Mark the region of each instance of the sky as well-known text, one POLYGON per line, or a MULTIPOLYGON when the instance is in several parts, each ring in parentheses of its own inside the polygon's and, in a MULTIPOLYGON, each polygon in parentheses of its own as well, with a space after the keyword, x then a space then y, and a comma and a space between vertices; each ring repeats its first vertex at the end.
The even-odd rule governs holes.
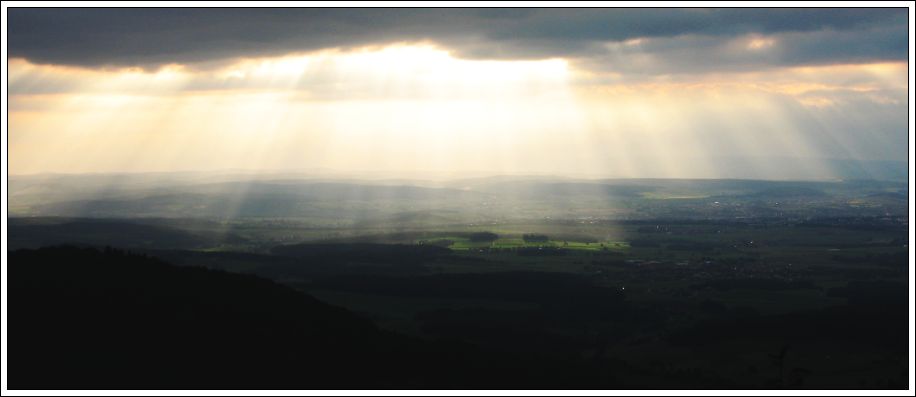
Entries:
POLYGON ((908 24, 906 8, 729 9, 351 9, 9 8, 7 29, 9 88, 8 158, 10 174, 242 170, 268 172, 289 170, 368 173, 399 177, 431 175, 536 174, 599 177, 737 177, 775 179, 839 179, 838 161, 894 162, 907 161, 908 24))

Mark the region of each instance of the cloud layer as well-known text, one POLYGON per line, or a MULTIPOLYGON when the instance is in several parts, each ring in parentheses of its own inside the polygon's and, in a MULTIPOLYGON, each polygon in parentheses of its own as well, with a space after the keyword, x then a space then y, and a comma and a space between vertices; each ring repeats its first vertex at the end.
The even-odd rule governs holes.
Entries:
POLYGON ((661 65, 675 65, 682 72, 724 69, 749 69, 776 66, 906 60, 907 50, 907 15, 905 9, 369 9, 48 9, 10 8, 8 29, 9 56, 27 58, 30 62, 86 66, 129 66, 152 67, 171 63, 196 64, 247 57, 275 56, 333 48, 347 48, 400 42, 430 42, 450 50, 454 56, 472 59, 543 59, 560 57, 575 60, 596 69, 647 71, 645 64, 656 65, 647 72, 668 73, 661 65))

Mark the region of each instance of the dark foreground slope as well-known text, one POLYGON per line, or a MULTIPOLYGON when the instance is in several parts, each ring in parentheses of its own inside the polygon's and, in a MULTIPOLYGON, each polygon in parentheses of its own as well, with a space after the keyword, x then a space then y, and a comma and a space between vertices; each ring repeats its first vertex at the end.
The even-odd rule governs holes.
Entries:
POLYGON ((9 258, 9 364, 10 387, 15 389, 256 388, 262 389, 369 388, 551 388, 716 387, 716 381, 632 372, 620 363, 566 357, 495 353, 462 343, 420 341, 382 331, 369 322, 345 310, 329 306, 298 291, 261 278, 191 267, 176 267, 152 258, 110 250, 66 248, 13 251, 9 258))
POLYGON ((397 339, 378 331, 372 324, 296 291, 259 278, 197 268, 171 266, 154 259, 113 251, 67 248, 15 252, 10 255, 10 378, 12 387, 35 388, 114 388, 316 386, 346 386, 349 373, 360 372, 365 384, 383 384, 389 375, 384 370, 370 371, 397 347, 397 339))

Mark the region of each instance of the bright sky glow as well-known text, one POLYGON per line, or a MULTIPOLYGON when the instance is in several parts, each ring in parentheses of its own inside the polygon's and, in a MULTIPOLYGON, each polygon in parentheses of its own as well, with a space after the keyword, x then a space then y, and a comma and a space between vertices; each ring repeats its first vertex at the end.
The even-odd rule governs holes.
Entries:
MULTIPOLYGON (((760 71, 641 77, 610 71, 588 71, 563 58, 531 60, 476 60, 456 58, 443 48, 421 43, 320 51, 262 58, 244 58, 208 65, 170 64, 151 71, 134 68, 85 68, 35 64, 23 59, 10 60, 10 173, 15 174, 50 172, 107 172, 245 169, 256 171, 318 169, 357 172, 372 170, 404 175, 417 171, 562 174, 604 176, 717 177, 716 156, 808 158, 806 177, 830 178, 830 170, 819 161, 827 158, 906 159, 905 138, 906 119, 899 117, 906 101, 906 63, 878 63, 777 68, 760 71)), ((776 39, 756 36, 740 40, 744 51, 771 51, 780 45, 776 39)), ((788 177, 760 163, 758 172, 775 177, 788 177)), ((631 40, 621 45, 642 46, 644 40, 631 40)))

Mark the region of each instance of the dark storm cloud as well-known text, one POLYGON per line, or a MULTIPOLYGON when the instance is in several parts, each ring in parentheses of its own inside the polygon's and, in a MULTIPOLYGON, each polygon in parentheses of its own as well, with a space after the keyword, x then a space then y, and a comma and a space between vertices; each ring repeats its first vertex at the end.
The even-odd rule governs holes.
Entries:
POLYGON ((626 74, 632 78, 641 75, 697 74, 709 71, 734 72, 763 69, 769 67, 864 63, 879 61, 905 61, 907 53, 908 39, 906 33, 896 26, 888 26, 852 31, 824 31, 775 33, 757 38, 753 36, 726 37, 714 36, 682 36, 648 39, 636 44, 615 43, 605 46, 606 52, 597 52, 581 61, 586 69, 610 71, 626 74), (751 48, 753 39, 761 39, 762 47, 757 49, 751 48))
POLYGON ((210 9, 34 9, 10 8, 8 22, 9 56, 28 58, 31 62, 88 66, 154 66, 169 63, 196 63, 247 56, 265 56, 329 48, 341 48, 405 41, 433 41, 451 50, 457 57, 505 59, 567 57, 597 68, 627 68, 627 56, 635 59, 628 67, 642 68, 639 61, 682 61, 692 68, 751 67, 756 66, 886 60, 905 60, 907 45, 907 17, 905 9, 210 9), (778 51, 764 54, 738 51, 728 46, 735 38, 749 33, 793 38, 780 43, 778 51), (606 45, 637 38, 648 39, 646 45, 622 50, 606 45))

